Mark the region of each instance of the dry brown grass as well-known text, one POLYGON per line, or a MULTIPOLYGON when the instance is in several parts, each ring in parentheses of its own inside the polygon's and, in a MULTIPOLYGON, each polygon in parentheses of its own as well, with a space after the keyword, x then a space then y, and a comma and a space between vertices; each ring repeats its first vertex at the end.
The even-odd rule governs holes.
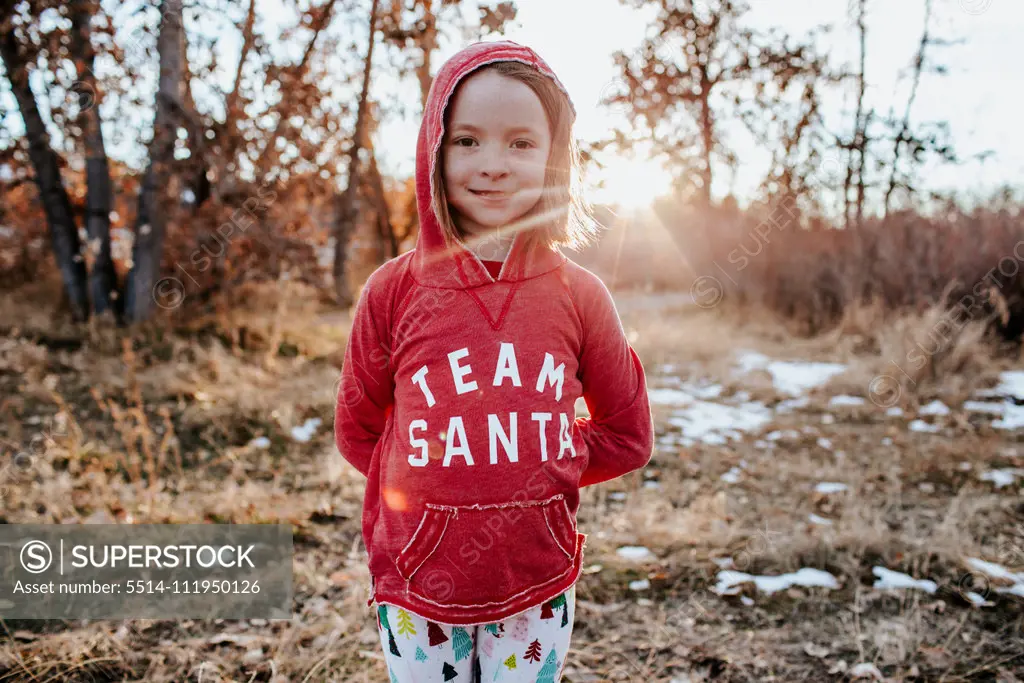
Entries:
MULTIPOLYGON (((795 430, 769 450, 755 445, 756 436, 723 446, 660 447, 647 470, 584 492, 579 524, 589 538, 566 681, 815 681, 840 679, 857 664, 873 664, 890 680, 1004 680, 1024 667, 1024 600, 992 593, 990 607, 971 608, 960 595, 967 556, 987 558, 1019 571, 1024 563, 1019 494, 978 481, 980 470, 1021 465, 1012 439, 955 411, 937 436, 906 431, 915 405, 938 395, 955 409, 954 397, 992 376, 1007 360, 984 360, 988 348, 965 332, 898 419, 872 407, 829 409, 828 397, 840 391, 867 396, 867 378, 933 320, 926 314, 879 323, 869 312, 852 314, 843 334, 810 339, 794 337, 790 325, 765 314, 659 306, 658 299, 622 297, 618 307, 655 387, 662 379, 663 363, 673 363, 672 376, 718 380, 727 396, 742 390, 770 403, 779 399, 765 376, 734 377, 730 369, 734 352, 752 348, 773 357, 848 362, 853 368, 800 410, 778 416, 767 430, 795 430), (840 590, 794 588, 769 597, 746 587, 740 596, 720 597, 710 591, 724 557, 741 571, 771 575, 812 566, 836 575, 840 590), (874 591, 871 569, 876 564, 940 583, 937 594, 874 591), (615 553, 621 545, 645 545, 655 557, 637 564, 615 553), (814 484, 840 480, 850 487, 840 494, 816 494, 814 484), (720 480, 732 466, 743 470, 736 485, 720 480), (829 527, 808 522, 811 513, 833 520, 829 527), (631 591, 629 581, 648 579, 648 590, 631 591), (821 448, 818 437, 831 439, 832 449, 821 448)), ((363 479, 337 455, 330 437, 336 350, 302 346, 308 351, 267 361, 266 348, 232 348, 229 334, 168 335, 133 346, 61 350, 9 337, 0 344, 0 383, 5 399, 0 444, 30 454, 29 467, 4 470, 4 514, 8 522, 285 522, 296 536, 294 617, 289 621, 126 620, 119 622, 8 622, 0 640, 0 680, 365 682, 386 680, 373 613, 364 606, 368 577, 359 533, 363 479), (315 415, 324 421, 311 443, 289 439, 287 429, 315 415), (267 450, 249 444, 256 435, 271 439, 267 450)), ((312 313, 279 329, 295 324, 312 330, 324 322, 312 313)), ((658 407, 659 436, 674 432, 658 407)), ((341 342, 344 322, 328 319, 341 342)))

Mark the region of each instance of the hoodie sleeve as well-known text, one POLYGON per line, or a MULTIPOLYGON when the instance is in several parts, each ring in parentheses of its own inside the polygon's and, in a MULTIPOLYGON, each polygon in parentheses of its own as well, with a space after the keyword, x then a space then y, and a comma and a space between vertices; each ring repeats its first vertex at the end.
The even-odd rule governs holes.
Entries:
POLYGON ((366 477, 368 474, 372 455, 383 432, 394 403, 394 379, 391 369, 388 347, 381 342, 382 338, 387 338, 386 331, 379 328, 374 312, 378 298, 379 285, 375 285, 372 275, 363 289, 357 302, 343 363, 335 413, 335 442, 342 456, 366 477))
POLYGON ((590 418, 577 418, 575 425, 589 452, 589 463, 580 480, 581 487, 608 481, 645 466, 650 460, 653 448, 654 428, 649 402, 644 371, 640 359, 629 345, 609 291, 599 278, 593 276, 583 281, 577 291, 577 303, 584 327, 580 368, 583 396, 590 413, 590 418))

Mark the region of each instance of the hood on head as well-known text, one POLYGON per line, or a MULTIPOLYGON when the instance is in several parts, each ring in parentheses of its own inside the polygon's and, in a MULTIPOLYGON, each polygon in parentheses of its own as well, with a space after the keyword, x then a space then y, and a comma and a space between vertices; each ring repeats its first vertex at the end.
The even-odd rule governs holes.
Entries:
MULTIPOLYGON (((467 288, 494 282, 480 260, 461 243, 450 248, 446 245, 438 217, 432 205, 432 181, 444 132, 444 113, 451 97, 460 82, 474 70, 489 63, 503 61, 517 61, 531 66, 550 78, 568 96, 568 92, 548 65, 531 49, 511 41, 477 42, 455 54, 442 66, 431 85, 418 138, 416 156, 416 190, 419 219, 419 231, 412 266, 417 280, 431 286, 445 288, 467 288)), ((555 249, 537 247, 529 254, 525 233, 517 232, 500 277, 500 281, 516 281, 535 277, 560 266, 566 258, 555 249)))

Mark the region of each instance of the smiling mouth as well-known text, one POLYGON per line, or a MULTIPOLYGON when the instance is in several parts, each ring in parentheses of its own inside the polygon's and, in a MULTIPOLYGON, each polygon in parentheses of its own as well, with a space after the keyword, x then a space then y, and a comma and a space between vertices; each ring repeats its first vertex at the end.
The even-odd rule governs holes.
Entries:
POLYGON ((505 191, 477 190, 470 189, 469 191, 476 196, 484 198, 497 199, 501 199, 510 196, 510 193, 505 191))

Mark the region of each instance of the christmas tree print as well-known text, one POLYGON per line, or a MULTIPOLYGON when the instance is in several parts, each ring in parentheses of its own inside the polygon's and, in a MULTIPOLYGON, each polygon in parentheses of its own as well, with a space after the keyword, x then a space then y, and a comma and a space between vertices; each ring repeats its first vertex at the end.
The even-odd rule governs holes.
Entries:
POLYGON ((543 603, 540 619, 549 619, 553 617, 553 613, 552 606, 550 601, 543 603))
POLYGON ((552 649, 547 657, 543 666, 539 672, 535 683, 554 683, 554 678, 556 674, 557 660, 556 650, 552 649))
POLYGON ((513 670, 517 667, 515 654, 511 654, 504 662, 504 664, 509 670, 513 670))
POLYGON ((568 622, 568 604, 564 593, 558 596, 551 601, 552 608, 556 609, 562 606, 563 612, 560 626, 565 627, 568 622))
POLYGON ((381 630, 386 629, 390 629, 390 626, 388 622, 386 608, 385 604, 378 607, 378 620, 381 626, 381 630))
POLYGON ((535 662, 539 662, 541 657, 541 645, 539 641, 535 639, 529 646, 526 652, 523 656, 524 660, 531 660, 535 662))
POLYGON ((497 638, 501 638, 504 631, 504 624, 494 623, 486 625, 484 630, 492 634, 497 638))
POLYGON ((391 669, 390 666, 388 669, 391 683, 399 683, 394 673, 391 669))
POLYGON ((453 666, 449 663, 445 662, 442 669, 442 673, 444 677, 444 681, 449 681, 458 676, 457 672, 453 666))
POLYGON ((448 637, 444 633, 442 628, 438 624, 428 621, 428 640, 430 646, 436 646, 448 641, 448 637))
POLYGON ((406 635, 407 638, 416 635, 416 631, 408 612, 400 608, 398 611, 398 633, 401 634, 406 635))
POLYGON ((389 648, 391 653, 398 657, 401 657, 401 653, 398 649, 397 644, 395 640, 393 632, 390 630, 388 630, 389 638, 389 648))
POLYGON ((478 682, 482 680, 481 666, 479 657, 474 657, 473 666, 473 676, 472 680, 478 682))
POLYGON ((526 642, 529 636, 528 632, 529 624, 529 618, 524 615, 517 616, 511 625, 511 637, 515 640, 526 642))
POLYGON ((472 650, 472 639, 464 628, 458 627, 452 627, 452 637, 453 649, 455 656, 457 662, 469 656, 472 650))
POLYGON ((427 660, 428 658, 424 652, 421 647, 417 646, 415 657, 416 660, 421 662, 427 660))

